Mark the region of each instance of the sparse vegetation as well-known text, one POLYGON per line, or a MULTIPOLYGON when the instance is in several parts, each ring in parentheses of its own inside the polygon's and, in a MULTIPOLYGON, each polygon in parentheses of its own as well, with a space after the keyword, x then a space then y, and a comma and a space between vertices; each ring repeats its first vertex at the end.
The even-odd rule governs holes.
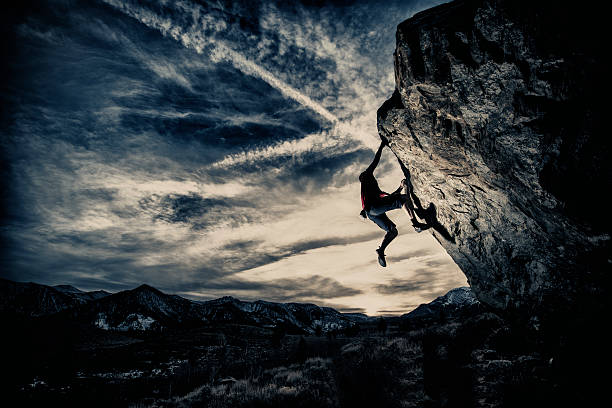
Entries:
POLYGON ((328 358, 309 358, 303 363, 277 367, 263 371, 258 375, 221 384, 217 383, 206 384, 183 396, 157 402, 149 406, 154 407, 160 406, 179 408, 197 406, 220 408, 249 407, 338 407, 337 392, 332 367, 332 360, 328 358))
MULTIPOLYGON (((419 339, 410 337, 379 338, 371 337, 360 337, 345 344, 335 355, 328 357, 310 357, 301 362, 262 370, 238 379, 231 377, 213 380, 183 395, 154 401, 148 404, 144 402, 136 403, 133 407, 170 407, 183 408, 197 406, 220 408, 239 407, 357 407, 374 406, 397 407, 417 407, 424 397, 423 389, 422 352, 419 339)), ((296 347, 305 353, 313 351, 306 338, 300 336, 296 347)))

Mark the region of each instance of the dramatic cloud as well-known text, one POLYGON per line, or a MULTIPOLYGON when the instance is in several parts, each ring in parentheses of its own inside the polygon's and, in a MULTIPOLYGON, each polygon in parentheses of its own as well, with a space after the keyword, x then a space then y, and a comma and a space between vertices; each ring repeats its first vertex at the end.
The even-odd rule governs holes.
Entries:
MULTIPOLYGON (((358 173, 368 164, 378 143, 375 110, 391 95, 394 86, 392 57, 396 24, 436 2, 332 2, 317 5, 281 2, 136 1, 70 2, 48 0, 8 15, 2 29, 9 46, 4 48, 1 131, 3 198, 1 277, 52 284, 66 283, 87 289, 122 290, 146 282, 163 290, 201 299, 230 295, 252 300, 305 301, 371 313, 401 311, 465 283, 465 278, 430 235, 415 233, 402 210, 390 214, 401 234, 388 250, 389 268, 378 267, 374 251, 385 232, 360 217, 358 173)), ((403 177, 391 152, 385 151, 377 172, 383 190, 393 191, 403 177)))

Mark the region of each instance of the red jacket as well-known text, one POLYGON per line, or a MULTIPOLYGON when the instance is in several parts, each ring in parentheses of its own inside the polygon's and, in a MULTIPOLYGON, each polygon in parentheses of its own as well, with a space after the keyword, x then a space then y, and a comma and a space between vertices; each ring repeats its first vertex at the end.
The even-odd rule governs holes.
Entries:
POLYGON ((367 172, 363 172, 360 178, 361 182, 361 198, 362 208, 368 212, 372 205, 377 202, 379 198, 389 195, 380 189, 378 184, 375 178, 372 173, 365 171, 367 172))

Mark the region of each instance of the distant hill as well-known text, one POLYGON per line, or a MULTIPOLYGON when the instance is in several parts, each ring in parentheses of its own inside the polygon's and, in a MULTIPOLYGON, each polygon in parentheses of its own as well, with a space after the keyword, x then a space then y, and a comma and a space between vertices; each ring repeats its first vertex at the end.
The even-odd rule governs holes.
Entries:
POLYGON ((80 299, 81 301, 86 302, 92 300, 96 300, 111 295, 111 293, 103 290, 93 291, 86 292, 74 287, 70 285, 54 285, 53 288, 74 298, 80 299))
POLYGON ((60 285, 55 287, 29 282, 25 283, 12 281, 4 279, 0 279, 0 312, 5 313, 15 313, 32 317, 43 316, 52 314, 79 306, 93 300, 100 299, 111 294, 104 291, 99 291, 85 292, 68 285, 60 285))
POLYGON ((273 327, 280 324, 286 327, 296 327, 301 328, 308 332, 314 332, 318 326, 324 332, 346 328, 353 325, 353 319, 349 316, 343 314, 332 308, 318 306, 313 304, 293 303, 276 303, 259 300, 255 302, 246 302, 230 297, 224 297, 219 299, 201 303, 205 310, 207 318, 211 321, 224 321, 231 316, 235 318, 244 318, 258 325, 273 327))

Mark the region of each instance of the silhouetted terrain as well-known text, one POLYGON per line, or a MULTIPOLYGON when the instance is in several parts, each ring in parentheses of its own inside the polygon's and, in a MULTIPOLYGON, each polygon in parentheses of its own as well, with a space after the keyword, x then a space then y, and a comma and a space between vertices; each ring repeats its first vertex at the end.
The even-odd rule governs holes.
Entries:
POLYGON ((458 288, 404 316, 385 318, 348 315, 313 305, 244 302, 228 297, 201 303, 163 293, 147 285, 95 299, 74 303, 67 297, 55 296, 58 290, 42 285, 1 281, 2 299, 13 297, 14 307, 5 300, 2 307, 2 324, 8 344, 3 348, 4 368, 12 374, 7 383, 9 395, 30 406, 57 404, 64 406, 142 406, 279 407, 283 406, 324 407, 384 406, 389 407, 514 406, 536 406, 545 403, 581 400, 580 388, 562 388, 568 377, 560 351, 543 349, 526 333, 519 333, 496 315, 486 310, 474 297, 469 288, 458 288), (53 312, 38 297, 55 300, 57 312, 53 312), (34 304, 27 308, 26 298, 34 304))
POLYGON ((4 360, 14 374, 9 383, 11 390, 32 402, 52 399, 67 405, 125 403, 162 395, 167 396, 189 391, 190 387, 218 379, 224 374, 243 375, 254 370, 295 361, 303 361, 309 355, 326 355, 347 342, 337 338, 356 333, 359 328, 355 321, 365 324, 374 320, 364 315, 344 315, 330 308, 323 308, 310 304, 259 302, 243 302, 230 296, 207 302, 196 302, 174 295, 168 295, 147 285, 114 294, 81 291, 75 288, 62 286, 57 287, 0 280, 2 326, 6 330, 4 360))

